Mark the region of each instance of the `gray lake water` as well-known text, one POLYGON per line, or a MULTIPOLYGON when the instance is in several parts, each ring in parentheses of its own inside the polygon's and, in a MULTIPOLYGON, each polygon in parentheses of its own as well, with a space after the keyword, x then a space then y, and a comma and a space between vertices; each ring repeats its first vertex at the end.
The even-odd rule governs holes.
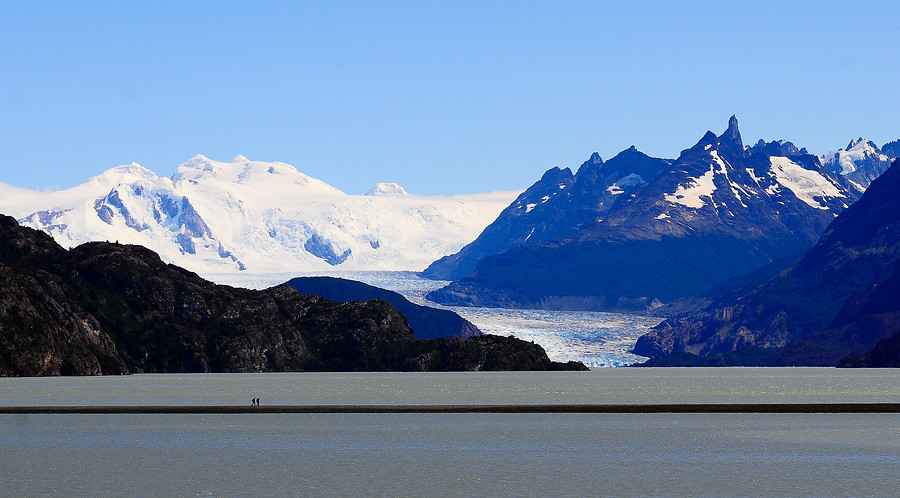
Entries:
MULTIPOLYGON (((382 496, 517 495, 894 496, 900 487, 900 416, 892 414, 249 414, 237 415, 0 415, 0 495, 378 495, 382 496)), ((900 402, 900 373, 896 370, 848 370, 805 368, 726 369, 604 369, 592 372, 404 374, 387 373, 315 374, 141 375, 118 377, 0 379, 0 403, 7 406, 48 405, 248 405, 251 397, 260 397, 263 404, 664 403, 795 402, 900 402)))

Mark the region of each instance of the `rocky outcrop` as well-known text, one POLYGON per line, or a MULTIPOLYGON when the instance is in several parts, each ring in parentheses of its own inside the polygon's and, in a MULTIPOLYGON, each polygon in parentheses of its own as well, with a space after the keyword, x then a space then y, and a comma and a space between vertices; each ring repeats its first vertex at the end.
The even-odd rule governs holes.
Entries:
POLYGON ((855 356, 849 356, 842 359, 838 366, 842 368, 900 368, 900 331, 893 335, 879 341, 873 349, 861 355, 855 356))
POLYGON ((473 324, 461 317, 455 312, 414 304, 398 293, 359 282, 335 277, 297 277, 285 283, 303 294, 314 294, 329 300, 348 302, 380 299, 388 302, 407 317, 417 339, 430 339, 456 337, 466 338, 481 335, 481 331, 473 324))
MULTIPOLYGON (((140 246, 93 242, 65 251, 45 233, 19 226, 13 218, 0 216, 0 375, 86 375, 152 372, 220 372, 422 370, 434 364, 445 370, 490 368, 503 362, 482 361, 497 349, 470 343, 444 345, 444 340, 416 341, 405 317, 384 300, 340 303, 301 293, 286 285, 258 291, 215 285, 186 270, 162 262, 157 254, 140 246), (442 347, 464 352, 443 363, 420 360, 442 347)), ((525 350, 528 361, 510 362, 522 370, 556 368, 545 356, 534 355, 532 344, 517 340, 510 342, 504 352, 512 357, 525 350)))
POLYGON ((709 362, 716 364, 821 365, 835 366, 844 356, 863 354, 900 328, 900 198, 895 194, 900 188, 900 161, 896 161, 885 173, 873 182, 861 199, 833 221, 815 246, 797 263, 778 274, 721 297, 699 312, 666 320, 652 331, 638 339, 634 352, 646 357, 676 355, 666 361, 673 364, 683 363, 679 358, 694 364, 709 362), (684 353, 708 359, 701 361, 684 353))

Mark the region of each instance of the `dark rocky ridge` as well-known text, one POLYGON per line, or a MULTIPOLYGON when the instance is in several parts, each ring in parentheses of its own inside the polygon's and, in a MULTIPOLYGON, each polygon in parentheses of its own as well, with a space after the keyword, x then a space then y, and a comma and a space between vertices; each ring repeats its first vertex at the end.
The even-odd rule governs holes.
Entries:
POLYGON ((842 368, 900 368, 900 331, 891 336, 880 340, 873 349, 864 354, 856 356, 849 356, 842 359, 838 366, 842 368))
POLYGON ((631 148, 604 164, 597 155, 583 165, 573 180, 561 182, 569 177, 553 169, 519 198, 474 242, 455 255, 437 262, 425 272, 427 276, 456 275, 453 271, 475 265, 474 272, 427 296, 437 303, 453 305, 628 311, 646 309, 679 299, 697 296, 733 278, 812 247, 836 214, 857 199, 857 193, 841 186, 841 181, 823 169, 816 156, 803 154, 775 159, 769 153, 803 152, 788 142, 776 142, 745 150, 736 118, 732 117, 727 128, 719 137, 710 131, 674 161, 650 158, 631 148), (785 176, 804 170, 836 194, 801 199, 776 176, 776 163, 796 169, 785 176), (488 255, 480 241, 505 236, 506 246, 490 241, 502 250, 488 255), (475 262, 451 261, 466 255, 480 258, 475 262), (686 194, 693 189, 704 194, 686 194))
POLYGON ((881 147, 881 151, 892 159, 896 159, 900 158, 900 140, 896 140, 885 144, 881 147))
POLYGON ((583 365, 552 363, 538 345, 510 338, 443 339, 416 341, 405 317, 384 300, 339 303, 300 293, 286 285, 258 291, 215 285, 186 270, 162 262, 156 253, 142 247, 98 242, 85 244, 67 251, 42 232, 19 226, 14 219, 0 215, 0 375, 9 376, 123 374, 145 372, 224 372, 513 369, 584 369, 583 365))
POLYGON ((605 162, 596 152, 582 164, 574 176, 569 168, 562 169, 555 167, 545 172, 541 179, 525 191, 509 206, 476 239, 457 253, 443 258, 431 264, 422 275, 435 279, 456 280, 471 274, 482 259, 521 245, 530 245, 566 237, 595 222, 597 218, 611 209, 622 194, 629 195, 639 190, 671 164, 671 160, 653 158, 642 153, 633 146, 605 162))
POLYGON ((417 339, 430 339, 456 337, 466 338, 481 335, 481 331, 473 324, 451 311, 414 304, 398 293, 351 280, 331 277, 297 277, 285 283, 296 289, 302 294, 313 294, 329 300, 341 302, 348 302, 380 299, 388 302, 406 317, 417 339))
POLYGON ((895 161, 887 171, 873 182, 861 199, 832 222, 816 245, 798 262, 783 272, 716 299, 700 312, 667 320, 655 329, 638 340, 634 351, 639 355, 661 357, 651 364, 774 365, 836 365, 845 356, 859 356, 874 348, 879 341, 900 329, 900 198, 896 194, 900 188, 900 161, 895 161))

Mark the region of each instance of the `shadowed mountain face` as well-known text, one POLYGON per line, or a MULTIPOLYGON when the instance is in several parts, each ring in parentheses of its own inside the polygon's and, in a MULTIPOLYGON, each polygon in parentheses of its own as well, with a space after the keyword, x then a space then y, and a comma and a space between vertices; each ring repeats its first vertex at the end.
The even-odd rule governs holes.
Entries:
POLYGON ((568 169, 553 168, 547 171, 540 180, 524 192, 489 225, 476 240, 457 253, 443 258, 431 264, 423 273, 427 278, 456 280, 472 273, 480 260, 521 245, 535 244, 568 236, 595 222, 597 217, 609 211, 622 194, 631 194, 638 191, 671 164, 669 160, 652 158, 631 147, 605 163, 596 152, 580 167, 575 175, 568 169))
POLYGON ((287 285, 256 291, 212 284, 183 269, 163 263, 156 253, 141 247, 98 242, 85 244, 67 251, 42 232, 19 226, 14 219, 0 215, 0 375, 86 375, 149 372, 215 372, 513 369, 584 368, 579 364, 562 365, 551 362, 540 347, 516 339, 500 339, 416 341, 405 317, 384 300, 341 303, 301 294, 287 285))
POLYGON ((674 161, 650 158, 631 148, 604 164, 596 154, 573 176, 565 170, 551 170, 513 204, 474 242, 459 253, 434 263, 425 273, 436 278, 456 277, 474 267, 474 272, 427 296, 442 304, 560 309, 641 310, 687 296, 696 296, 732 278, 811 247, 836 215, 856 200, 858 194, 844 187, 841 180, 822 168, 817 157, 806 154, 775 156, 770 153, 800 152, 791 144, 781 142, 744 149, 736 118, 732 117, 725 132, 718 136, 710 132, 674 161))
POLYGON ((817 244, 796 264, 775 276, 719 298, 699 313, 668 320, 638 340, 634 352, 646 356, 663 356, 675 353, 689 353, 700 358, 680 354, 673 358, 656 360, 654 364, 679 364, 685 361, 698 364, 836 365, 846 355, 861 355, 872 348, 882 339, 900 330, 900 195, 900 162, 896 161, 887 171, 873 182, 859 201, 841 214, 827 229, 817 244))
POLYGON ((329 300, 341 302, 348 302, 380 299, 388 302, 406 316, 417 339, 430 339, 456 337, 465 338, 482 335, 476 326, 453 312, 414 304, 398 293, 351 280, 331 277, 300 277, 289 280, 286 284, 296 289, 303 294, 313 294, 329 300))

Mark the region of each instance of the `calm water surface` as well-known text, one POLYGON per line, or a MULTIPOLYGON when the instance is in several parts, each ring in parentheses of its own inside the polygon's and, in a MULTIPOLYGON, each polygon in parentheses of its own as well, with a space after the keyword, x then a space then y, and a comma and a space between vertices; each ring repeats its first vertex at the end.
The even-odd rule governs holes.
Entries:
POLYGON ((295 373, 273 374, 172 374, 90 377, 0 378, 0 405, 249 405, 250 398, 259 396, 264 404, 456 404, 625 403, 852 402, 900 402, 900 369, 767 368, 617 368, 582 372, 466 372, 444 373, 295 373))
MULTIPOLYGON (((360 495, 610 495, 801 496, 894 495, 900 485, 900 418, 895 414, 350 414, 305 415, 252 414, 241 415, 0 415, 0 495, 360 495)), ((185 404, 249 404, 250 397, 260 397, 265 404, 380 403, 498 403, 785 402, 900 401, 900 372, 888 370, 799 369, 619 369, 585 373, 553 373, 146 375, 124 377, 0 379, 0 402, 5 405, 111 404, 122 405, 185 404)))

